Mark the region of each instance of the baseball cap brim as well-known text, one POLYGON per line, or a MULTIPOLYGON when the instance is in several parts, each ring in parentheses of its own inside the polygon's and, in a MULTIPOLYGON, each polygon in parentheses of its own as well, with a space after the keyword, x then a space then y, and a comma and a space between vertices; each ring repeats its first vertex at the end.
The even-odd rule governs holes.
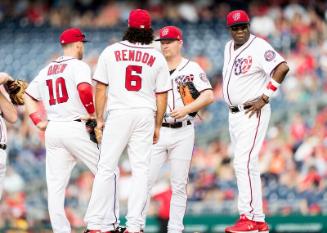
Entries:
POLYGON ((176 38, 157 38, 159 39, 155 39, 155 41, 161 41, 165 40, 169 41, 180 40, 176 38))
POLYGON ((239 26, 242 25, 249 25, 249 22, 240 22, 233 24, 227 27, 239 26))

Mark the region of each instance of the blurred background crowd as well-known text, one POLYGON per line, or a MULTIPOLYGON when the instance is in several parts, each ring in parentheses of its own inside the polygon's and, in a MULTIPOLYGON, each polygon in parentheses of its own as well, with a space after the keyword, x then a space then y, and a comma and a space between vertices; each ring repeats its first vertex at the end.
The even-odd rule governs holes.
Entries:
MULTIPOLYGON (((16 78, 31 80, 46 63, 60 55, 59 34, 64 28, 72 26, 82 27, 91 41, 86 47, 85 61, 94 69, 100 52, 109 44, 121 39, 123 31, 127 24, 127 18, 130 10, 137 7, 148 9, 153 17, 153 28, 156 30, 165 25, 176 25, 182 28, 184 35, 184 52, 187 57, 198 62, 205 70, 214 88, 216 102, 200 113, 196 121, 197 136, 190 173, 190 181, 188 187, 189 201, 187 213, 237 214, 236 200, 237 192, 227 125, 227 108, 223 101, 221 92, 223 56, 224 44, 230 39, 225 23, 225 15, 231 10, 240 8, 248 10, 251 17, 251 29, 253 33, 266 39, 284 56, 290 67, 290 71, 280 90, 272 101, 272 118, 269 130, 260 155, 260 163, 263 180, 264 207, 267 215, 285 215, 298 213, 306 215, 327 214, 327 78, 327 2, 323 0, 309 1, 288 1, 284 0, 260 1, 216 1, 212 0, 194 1, 163 1, 157 0, 129 1, 79 0, 16 0, 0 0, 0 51, 1 57, 0 70, 7 72, 16 78)), ((0 227, 11 226, 22 228, 48 223, 45 175, 45 150, 43 144, 43 137, 31 123, 21 107, 19 122, 9 126, 8 161, 9 165, 5 182, 5 193, 0 206, 0 227)), ((93 179, 92 174, 83 166, 78 166, 74 171, 67 193, 67 212, 73 226, 80 227, 83 223, 83 215, 87 206, 93 179)), ((125 154, 121 162, 120 196, 122 213, 124 212, 129 191, 130 166, 125 154)), ((168 167, 162 169, 162 178, 154 189, 154 194, 169 190, 168 167)), ((154 201, 150 212, 155 215, 160 207, 154 201)))

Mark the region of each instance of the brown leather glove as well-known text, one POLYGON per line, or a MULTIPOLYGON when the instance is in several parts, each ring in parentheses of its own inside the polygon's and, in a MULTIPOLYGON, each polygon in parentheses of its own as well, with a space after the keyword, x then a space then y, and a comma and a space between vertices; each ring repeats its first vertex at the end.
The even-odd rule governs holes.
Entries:
MULTIPOLYGON (((183 83, 178 86, 178 90, 180 94, 184 105, 187 105, 193 102, 200 94, 198 90, 195 87, 193 83, 194 82, 185 82, 187 83, 183 83)), ((189 113, 190 116, 194 117, 197 113, 198 112, 192 112, 194 113, 189 113)))
POLYGON ((28 85, 27 82, 26 82, 22 80, 8 80, 4 85, 5 88, 7 92, 8 93, 12 103, 16 105, 24 105, 24 101, 23 97, 26 89, 28 85))

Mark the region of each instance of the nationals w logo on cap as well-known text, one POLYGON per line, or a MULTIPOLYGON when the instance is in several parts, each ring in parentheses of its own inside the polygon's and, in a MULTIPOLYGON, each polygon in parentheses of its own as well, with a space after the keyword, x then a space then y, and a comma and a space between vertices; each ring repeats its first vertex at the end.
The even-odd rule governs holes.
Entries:
POLYGON ((182 31, 178 27, 174 26, 167 26, 160 29, 160 34, 159 39, 156 39, 156 41, 167 40, 183 40, 182 31))
POLYGON ((241 10, 235 10, 230 12, 229 12, 226 18, 226 22, 228 27, 234 26, 235 25, 248 24, 250 21, 250 19, 248 15, 245 11, 241 10))
POLYGON ((162 36, 166 36, 169 32, 169 29, 168 28, 164 28, 162 31, 162 36))
POLYGON ((237 13, 233 14, 233 16, 232 16, 235 21, 239 20, 240 18, 240 13, 239 12, 235 12, 237 13))

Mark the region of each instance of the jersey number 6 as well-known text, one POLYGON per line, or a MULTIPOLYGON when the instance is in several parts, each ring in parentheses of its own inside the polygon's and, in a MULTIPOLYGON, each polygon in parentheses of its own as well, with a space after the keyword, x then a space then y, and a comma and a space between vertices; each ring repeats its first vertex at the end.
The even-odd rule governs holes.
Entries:
POLYGON ((129 91, 138 91, 141 89, 142 85, 142 78, 138 75, 137 74, 141 74, 142 72, 142 66, 132 65, 130 65, 126 67, 125 86, 125 88, 129 91), (136 74, 133 74, 133 70, 136 73, 136 74))
POLYGON ((55 90, 56 98, 54 95, 53 80, 51 79, 46 80, 46 85, 48 86, 49 96, 50 97, 49 101, 49 105, 53 105, 62 103, 67 102, 69 98, 68 95, 66 87, 65 79, 61 77, 60 77, 55 80, 55 90))

